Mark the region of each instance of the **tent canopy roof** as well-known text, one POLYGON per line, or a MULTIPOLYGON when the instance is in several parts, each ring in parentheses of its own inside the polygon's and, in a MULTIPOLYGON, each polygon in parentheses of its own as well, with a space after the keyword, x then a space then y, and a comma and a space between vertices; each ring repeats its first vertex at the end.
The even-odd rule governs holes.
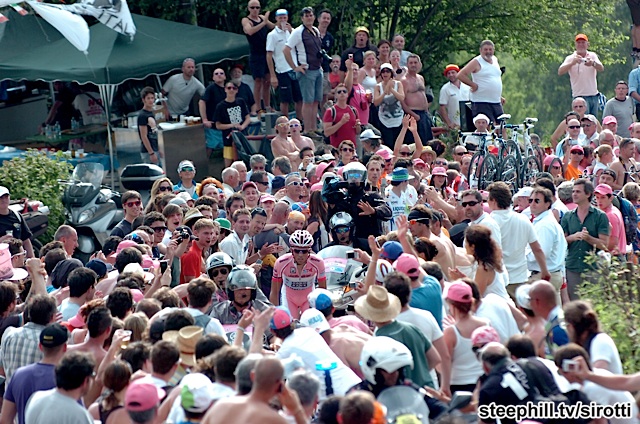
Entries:
POLYGON ((14 15, 10 16, 10 21, 0 25, 14 25, 20 29, 0 31, 0 80, 9 79, 13 80, 74 81, 79 83, 110 84, 117 85, 129 79, 143 79, 150 75, 161 75, 181 68, 183 60, 188 57, 194 58, 197 63, 215 64, 227 59, 236 60, 249 54, 249 48, 246 36, 132 14, 137 31, 134 41, 99 23, 90 28, 91 39, 87 55, 79 51, 41 19, 30 16, 14 15), (33 39, 36 43, 31 43, 21 38, 33 39), (12 53, 5 53, 9 48, 12 53), (37 43, 36 47, 29 46, 37 43))

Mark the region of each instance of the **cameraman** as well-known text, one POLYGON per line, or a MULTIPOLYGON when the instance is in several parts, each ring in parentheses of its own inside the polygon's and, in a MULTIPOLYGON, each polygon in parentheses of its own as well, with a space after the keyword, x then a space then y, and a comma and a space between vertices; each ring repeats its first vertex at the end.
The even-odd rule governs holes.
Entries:
POLYGON ((367 168, 359 162, 352 162, 342 167, 345 182, 326 182, 323 191, 323 198, 328 204, 328 218, 341 211, 346 212, 352 217, 355 228, 354 237, 365 239, 370 235, 376 236, 383 235, 382 222, 390 220, 392 216, 391 209, 382 196, 374 191, 365 191, 365 183, 367 175, 367 168))

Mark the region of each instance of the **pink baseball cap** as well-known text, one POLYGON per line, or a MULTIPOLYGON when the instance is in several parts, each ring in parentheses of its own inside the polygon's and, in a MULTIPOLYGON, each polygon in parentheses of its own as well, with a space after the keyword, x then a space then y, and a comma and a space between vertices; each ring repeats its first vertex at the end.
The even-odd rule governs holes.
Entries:
POLYGON ((420 265, 418 259, 414 255, 406 253, 402 253, 396 260, 393 264, 393 266, 396 270, 405 274, 413 279, 418 277, 420 274, 420 265))
POLYGON ((257 186, 255 182, 250 181, 243 183, 241 191, 243 191, 247 188, 249 187, 253 187, 255 190, 259 191, 257 186))
POLYGON ((115 258, 120 252, 126 248, 133 247, 138 245, 139 244, 132 240, 124 240, 119 243, 115 252, 109 256, 115 258))
POLYGON ((336 162, 332 161, 327 163, 323 162, 317 165, 315 174, 318 178, 322 176, 329 167, 335 167, 335 163, 336 162))
POLYGON ((425 162, 421 159, 419 158, 417 158, 413 160, 413 165, 416 166, 422 166, 422 167, 426 166, 425 162))
POLYGON ((395 157, 392 152, 388 149, 382 148, 377 151, 376 154, 377 155, 381 156, 385 161, 392 159, 394 157, 395 157))
POLYGON ((613 123, 617 124, 617 119, 613 116, 610 115, 603 118, 602 124, 605 125, 607 125, 613 123))
POLYGON ((125 410, 137 412, 149 410, 157 406, 166 393, 163 389, 156 387, 151 380, 144 378, 132 382, 128 387, 125 396, 125 410))
POLYGON ((594 192, 599 194, 606 195, 612 195, 613 193, 613 191, 611 187, 607 184, 600 184, 595 188, 594 192))
POLYGON ((463 282, 453 282, 448 288, 446 298, 449 300, 455 301, 463 303, 472 303, 472 291, 470 286, 463 282))
POLYGON ((270 194, 263 194, 260 198, 260 203, 265 202, 276 202, 276 200, 274 196, 270 194))
POLYGON ((270 328, 276 330, 282 329, 290 326, 292 322, 292 318, 289 312, 286 308, 279 306, 281 307, 277 307, 270 321, 270 328))
POLYGON ((485 325, 477 328, 472 332, 471 336, 472 346, 477 346, 481 345, 483 346, 491 342, 500 342, 500 338, 498 333, 493 327, 485 325))
POLYGON ((584 153, 584 150, 582 146, 578 145, 575 145, 571 147, 570 152, 578 151, 584 153))
POLYGON ((447 175, 446 171, 444 167, 436 167, 431 171, 432 176, 442 176, 447 177, 447 175))
POLYGON ((68 324, 75 328, 80 328, 84 327, 85 323, 85 318, 81 314, 79 310, 78 313, 67 321, 68 324))
POLYGON ((546 155, 543 161, 543 166, 546 167, 550 166, 551 162, 558 156, 552 155, 546 155))
POLYGON ((312 192, 317 191, 321 191, 323 187, 323 184, 319 182, 314 184, 310 187, 310 191, 312 192))

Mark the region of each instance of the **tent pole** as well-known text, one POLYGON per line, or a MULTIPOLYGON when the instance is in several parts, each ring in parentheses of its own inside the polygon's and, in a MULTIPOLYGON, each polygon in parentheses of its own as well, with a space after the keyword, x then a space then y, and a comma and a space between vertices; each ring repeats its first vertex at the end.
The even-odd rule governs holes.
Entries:
POLYGON ((111 189, 115 191, 115 174, 113 154, 113 146, 112 139, 113 135, 111 125, 111 117, 110 104, 113 98, 113 93, 115 92, 115 88, 108 84, 100 84, 99 86, 102 99, 104 103, 107 120, 108 144, 110 163, 111 185, 111 189))

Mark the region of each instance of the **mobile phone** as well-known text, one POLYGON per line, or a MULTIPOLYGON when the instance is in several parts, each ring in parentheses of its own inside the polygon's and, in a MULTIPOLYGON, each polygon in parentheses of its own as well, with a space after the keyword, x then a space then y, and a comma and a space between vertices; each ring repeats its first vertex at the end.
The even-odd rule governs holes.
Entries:
POLYGON ((158 262, 160 262, 160 265, 161 273, 163 273, 167 270, 168 266, 168 260, 162 260, 158 262))
POLYGON ((562 362, 562 370, 565 372, 574 372, 578 370, 578 364, 576 361, 569 359, 564 359, 562 362))

